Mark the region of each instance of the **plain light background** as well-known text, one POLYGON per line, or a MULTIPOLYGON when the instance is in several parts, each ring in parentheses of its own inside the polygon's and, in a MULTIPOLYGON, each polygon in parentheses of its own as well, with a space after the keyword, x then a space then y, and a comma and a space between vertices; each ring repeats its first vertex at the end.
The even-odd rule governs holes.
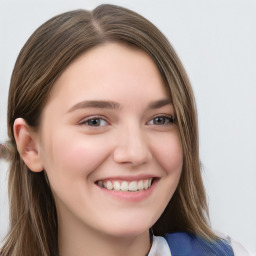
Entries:
MULTIPOLYGON (((209 201, 210 215, 213 228, 229 235, 240 242, 248 249, 256 252, 256 106, 256 1, 252 0, 144 0, 109 1, 87 0, 60 1, 56 0, 6 1, 0 0, 0 142, 7 140, 6 119, 8 88, 12 70, 17 56, 22 46, 35 29, 45 21, 53 16, 63 12, 78 8, 91 9, 102 3, 111 3, 120 5, 136 11, 152 21, 168 38, 176 50, 186 69, 191 81, 197 101, 199 120, 200 144, 200 154, 203 165, 203 176, 209 201)), ((8 164, 2 161, 0 167, 0 240, 5 236, 8 227, 7 170, 8 164)))

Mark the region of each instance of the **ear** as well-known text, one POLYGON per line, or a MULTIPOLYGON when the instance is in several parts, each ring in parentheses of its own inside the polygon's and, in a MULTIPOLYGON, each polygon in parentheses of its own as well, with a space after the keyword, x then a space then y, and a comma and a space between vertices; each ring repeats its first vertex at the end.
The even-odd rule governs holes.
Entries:
POLYGON ((17 118, 14 123, 13 128, 15 138, 17 146, 18 151, 21 157, 30 170, 34 172, 40 172, 44 170, 43 165, 38 152, 37 134, 32 129, 25 121, 25 120, 21 118, 17 118))

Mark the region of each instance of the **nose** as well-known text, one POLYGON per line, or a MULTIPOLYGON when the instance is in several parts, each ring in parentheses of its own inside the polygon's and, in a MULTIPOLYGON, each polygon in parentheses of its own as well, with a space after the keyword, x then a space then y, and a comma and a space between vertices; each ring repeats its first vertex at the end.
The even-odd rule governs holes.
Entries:
POLYGON ((152 155, 148 144, 148 140, 146 134, 138 127, 131 127, 120 131, 120 136, 118 136, 117 141, 116 147, 114 151, 113 157, 115 162, 120 163, 130 164, 136 166, 138 166, 147 163, 152 157, 152 155))

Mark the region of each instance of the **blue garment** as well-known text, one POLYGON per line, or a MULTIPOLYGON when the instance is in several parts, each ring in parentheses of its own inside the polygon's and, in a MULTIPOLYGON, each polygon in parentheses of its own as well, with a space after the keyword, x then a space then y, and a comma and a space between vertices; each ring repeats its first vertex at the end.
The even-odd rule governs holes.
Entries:
POLYGON ((189 233, 182 232, 179 232, 175 233, 171 233, 166 235, 165 238, 166 239, 171 251, 172 255, 173 256, 234 256, 234 253, 231 247, 228 243, 228 242, 224 240, 220 240, 220 239, 214 242, 210 242, 203 239, 193 234, 189 233))

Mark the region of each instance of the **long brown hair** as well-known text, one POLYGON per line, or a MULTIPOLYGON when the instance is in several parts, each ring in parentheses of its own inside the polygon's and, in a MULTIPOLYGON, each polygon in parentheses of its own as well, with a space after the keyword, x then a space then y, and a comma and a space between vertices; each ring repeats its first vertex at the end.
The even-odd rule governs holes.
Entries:
POLYGON ((58 224, 54 200, 45 172, 37 173, 30 171, 21 158, 16 147, 13 131, 13 126, 15 119, 20 117, 24 118, 28 125, 36 129, 40 124, 40 115, 49 94, 56 80, 69 64, 84 52, 97 45, 110 41, 114 41, 134 46, 146 52, 155 62, 164 80, 175 110, 176 120, 183 148, 183 168, 179 184, 176 191, 159 220, 153 226, 153 232, 157 235, 163 235, 170 232, 181 231, 191 232, 207 239, 217 238, 208 226, 208 210, 204 188, 201 176, 198 145, 198 139, 197 116, 193 93, 185 71, 173 48, 168 41, 156 27, 146 19, 134 12, 121 7, 110 5, 101 5, 92 11, 78 10, 65 13, 52 18, 36 30, 28 40, 22 49, 16 61, 11 80, 8 104, 8 129, 9 141, 13 148, 10 167, 9 178, 10 216, 10 230, 1 251, 1 256, 32 255, 58 255, 58 224))

